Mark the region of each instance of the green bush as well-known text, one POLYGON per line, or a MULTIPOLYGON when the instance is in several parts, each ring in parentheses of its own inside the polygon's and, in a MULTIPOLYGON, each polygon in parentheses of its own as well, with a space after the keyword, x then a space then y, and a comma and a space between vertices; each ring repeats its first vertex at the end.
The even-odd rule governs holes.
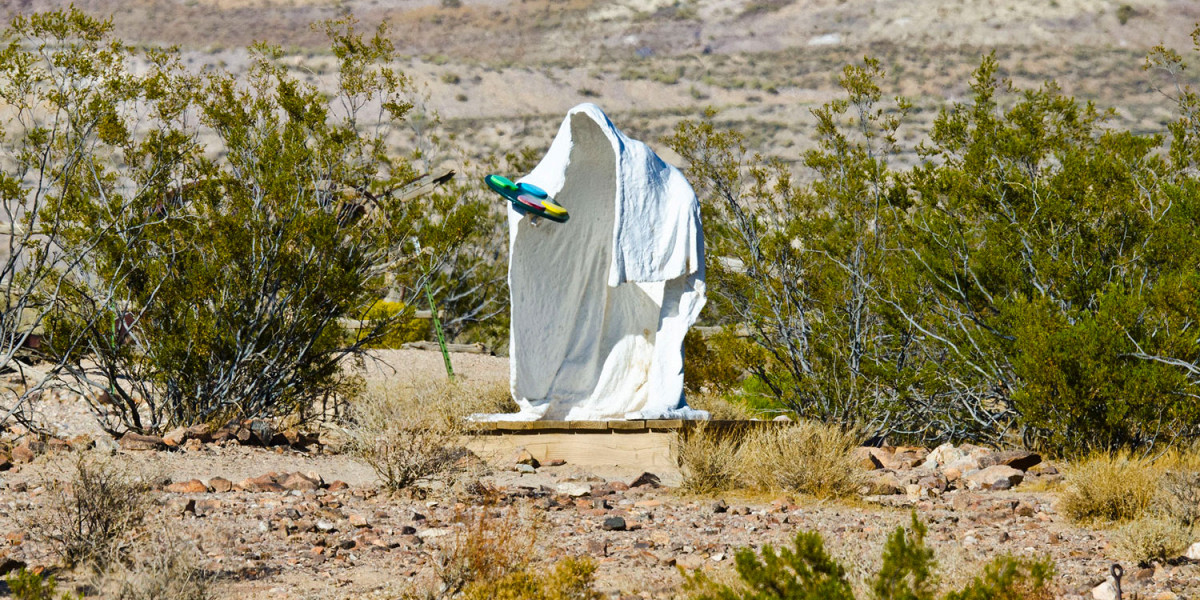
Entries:
POLYGON ((59 599, 54 598, 57 591, 57 582, 53 576, 43 576, 22 568, 5 579, 13 600, 74 600, 83 598, 82 594, 74 595, 64 592, 59 599))
MULTIPOLYGON (((820 599, 851 600, 855 597, 843 567, 825 551, 822 537, 816 532, 799 532, 793 540, 793 547, 777 551, 767 544, 759 554, 750 549, 739 549, 735 555, 735 567, 739 580, 735 586, 716 582, 701 570, 691 574, 681 571, 685 579, 685 590, 693 600, 815 600, 820 599)), ((883 551, 883 565, 872 583, 872 597, 878 600, 932 600, 936 598, 936 559, 924 541, 926 529, 913 512, 910 530, 900 526, 889 537, 883 551)), ((1049 585, 1055 569, 1048 560, 1033 560, 1004 556, 995 559, 985 566, 984 574, 959 591, 953 591, 944 596, 945 600, 1048 600, 1053 597, 1049 585)))
MULTIPOLYGON (((16 18, 3 34, 0 61, 23 67, 0 72, 0 93, 14 109, 1 125, 4 148, 19 155, 48 155, 44 176, 31 185, 4 175, 3 191, 21 196, 24 210, 41 210, 57 226, 61 251, 69 258, 44 287, 53 293, 56 308, 46 319, 45 351, 94 402, 92 407, 107 431, 161 432, 175 426, 287 414, 350 389, 341 367, 372 345, 397 334, 397 317, 378 319, 351 336, 342 327, 396 289, 423 300, 427 280, 458 282, 435 288, 449 309, 462 310, 492 290, 458 268, 461 248, 498 220, 493 204, 442 192, 411 158, 387 153, 390 128, 408 116, 408 79, 393 68, 394 51, 384 28, 364 36, 351 18, 324 23, 337 68, 332 89, 319 89, 294 77, 277 46, 254 45, 244 77, 217 69, 189 72, 175 50, 137 49, 114 39, 111 24, 71 9, 16 18)), ((473 312, 446 320, 459 329, 481 315, 473 312)))
MULTIPOLYGON (((744 135, 717 129, 710 119, 680 124, 669 144, 689 163, 688 174, 700 197, 709 251, 710 320, 745 329, 761 352, 744 363, 752 378, 745 383, 799 416, 860 428, 869 436, 937 442, 949 439, 997 444, 1022 443, 1060 454, 1143 446, 1199 435, 1200 348, 1190 325, 1200 319, 1200 174, 1200 95, 1177 77, 1186 65, 1178 54, 1158 47, 1147 64, 1170 78, 1179 119, 1169 125, 1170 137, 1116 130, 1105 112, 1066 95, 1053 82, 1020 91, 1000 80, 996 58, 986 56, 973 76, 968 100, 941 109, 912 169, 894 169, 888 162, 900 151, 897 134, 909 106, 903 99, 887 102, 878 84, 886 76, 874 59, 846 67, 839 81, 848 94, 814 111, 817 121, 816 147, 802 156, 806 174, 747 151, 744 135)), ((712 341, 698 353, 732 353, 740 341, 712 341)))

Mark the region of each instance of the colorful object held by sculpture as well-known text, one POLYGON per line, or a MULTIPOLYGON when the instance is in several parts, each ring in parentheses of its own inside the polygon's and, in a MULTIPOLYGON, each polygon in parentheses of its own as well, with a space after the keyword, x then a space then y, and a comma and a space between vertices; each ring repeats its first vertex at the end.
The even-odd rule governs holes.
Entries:
POLYGON ((564 223, 569 219, 568 211, 554 202, 545 191, 534 185, 522 183, 515 183, 506 177, 490 174, 485 177, 485 181, 490 188, 510 202, 515 209, 522 214, 528 214, 535 218, 545 218, 553 222, 564 223))

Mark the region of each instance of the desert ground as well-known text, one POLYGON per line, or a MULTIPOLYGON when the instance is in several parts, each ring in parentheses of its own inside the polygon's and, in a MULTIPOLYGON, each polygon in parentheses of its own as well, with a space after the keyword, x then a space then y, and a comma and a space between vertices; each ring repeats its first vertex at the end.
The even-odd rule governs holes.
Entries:
MULTIPOLYGON (((1056 462, 1038 462, 1026 452, 997 453, 976 448, 981 461, 1015 465, 1022 478, 976 484, 950 476, 945 462, 918 448, 875 449, 863 466, 863 489, 848 500, 827 501, 784 495, 737 493, 697 496, 680 492, 678 471, 654 473, 655 479, 620 465, 587 468, 570 464, 518 465, 521 456, 493 456, 454 481, 418 495, 387 493, 368 466, 336 450, 336 442, 300 446, 248 444, 233 438, 222 441, 188 441, 173 448, 112 439, 99 430, 78 401, 65 399, 43 401, 41 415, 69 443, 14 450, 9 469, 0 476, 0 529, 4 533, 3 565, 45 569, 86 593, 92 577, 86 570, 58 572, 58 558, 32 524, 45 517, 54 483, 71 477, 72 459, 81 452, 100 453, 154 482, 147 535, 187 545, 210 577, 215 597, 270 598, 394 598, 436 588, 442 566, 473 528, 483 526, 513 534, 536 566, 566 556, 588 556, 597 561, 596 588, 610 598, 680 598, 681 571, 707 570, 720 576, 729 573, 738 548, 788 545, 797 531, 819 530, 860 591, 879 566, 881 548, 889 533, 910 520, 912 511, 930 527, 928 541, 938 556, 942 585, 956 587, 978 575, 983 564, 1001 554, 1050 558, 1059 570, 1053 585, 1059 598, 1092 598, 1114 560, 1113 531, 1077 526, 1060 513, 1058 495, 1063 477, 1056 462)), ((1142 568, 1129 564, 1122 589, 1141 598, 1190 598, 1200 594, 1200 563, 1182 559, 1142 568)), ((367 373, 371 378, 415 380, 443 377, 439 352, 382 351, 367 373)), ((506 358, 458 353, 453 357, 459 377, 478 383, 506 381, 506 358)))

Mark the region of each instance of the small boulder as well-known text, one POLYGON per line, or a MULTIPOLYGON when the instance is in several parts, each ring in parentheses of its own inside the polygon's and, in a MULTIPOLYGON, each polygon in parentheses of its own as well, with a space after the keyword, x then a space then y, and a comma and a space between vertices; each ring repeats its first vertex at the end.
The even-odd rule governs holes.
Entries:
POLYGON ((862 447, 853 449, 852 454, 859 468, 869 471, 883 468, 882 462, 872 453, 870 448, 862 447))
POLYGON ((223 505, 220 500, 213 498, 196 500, 193 506, 193 510, 196 516, 202 516, 211 514, 221 509, 223 505))
POLYGON ((925 457, 925 461, 921 466, 926 469, 936 469, 940 467, 948 465, 968 455, 967 453, 950 443, 944 443, 933 450, 925 457))
POLYGON ((1036 453, 1024 450, 1012 450, 1010 451, 996 452, 982 457, 979 461, 980 466, 984 468, 996 465, 1005 465, 1023 471, 1025 471, 1038 464, 1043 460, 1040 455, 1036 453))
POLYGON ((969 489, 975 489, 987 491, 1010 489, 1023 481, 1024 475, 1020 470, 1004 465, 994 465, 983 469, 971 472, 963 476, 969 489))
POLYGON ((529 451, 524 448, 519 448, 515 456, 513 461, 515 465, 527 465, 535 469, 541 466, 541 464, 529 451))
POLYGON ((900 480, 893 471, 879 470, 871 473, 866 482, 867 493, 871 495, 893 495, 906 493, 906 483, 900 480))
POLYGON ((157 436, 149 435, 144 435, 131 432, 127 432, 119 439, 119 445, 122 450, 129 451, 147 451, 160 450, 166 447, 162 438, 157 436))
POLYGON ((655 474, 647 472, 644 472, 633 480, 629 485, 631 488, 645 486, 656 488, 660 487, 661 483, 660 478, 655 474))
POLYGON ((231 491, 233 485, 230 480, 220 477, 214 477, 209 480, 208 484, 214 492, 222 493, 231 491))
POLYGON ((17 464, 31 462, 38 456, 46 452, 46 443, 36 440, 26 439, 20 444, 13 448, 11 452, 11 460, 17 464))
POLYGON ((370 528, 371 526, 368 520, 363 516, 359 514, 352 514, 348 517, 348 521, 351 526, 357 529, 370 528))
POLYGON ((168 447, 172 448, 176 448, 184 444, 188 439, 187 434, 189 430, 185 427, 178 427, 166 433, 162 438, 163 443, 168 447))
POLYGON ((279 484, 271 474, 266 474, 258 477, 248 478, 237 484, 241 489, 252 492, 279 492, 286 491, 286 488, 279 484))
POLYGON ((591 487, 588 483, 574 482, 565 482, 557 485, 555 489, 557 493, 573 497, 579 497, 591 495, 591 487))
POLYGON ((288 490, 311 491, 318 490, 321 486, 322 482, 319 477, 314 477, 297 472, 286 475, 279 483, 283 488, 288 490))
POLYGON ((1189 559, 1195 561, 1200 561, 1200 542, 1196 542, 1189 547, 1185 553, 1184 556, 1189 559))
POLYGON ((1098 585, 1091 590, 1091 597, 1095 600, 1117 600, 1118 596, 1115 587, 1111 581, 1107 580, 1098 585))
POLYGON ((204 483, 197 479, 192 479, 187 481, 172 483, 164 487, 164 491, 172 493, 203 493, 208 492, 208 488, 204 483))
POLYGON ((609 517, 603 520, 602 529, 606 531, 625 531, 627 527, 624 517, 615 516, 613 517, 609 517))

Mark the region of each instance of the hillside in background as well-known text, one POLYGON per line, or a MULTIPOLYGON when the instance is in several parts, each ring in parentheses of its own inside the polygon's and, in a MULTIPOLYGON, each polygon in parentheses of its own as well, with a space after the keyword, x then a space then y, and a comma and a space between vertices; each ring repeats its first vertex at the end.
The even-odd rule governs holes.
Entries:
MULTIPOLYGON (((1117 111, 1118 125, 1140 132, 1160 132, 1175 113, 1156 88, 1165 81, 1142 69, 1146 51, 1159 43, 1183 52, 1193 47, 1188 35, 1200 21, 1200 4, 1189 1, 1054 0, 1036 3, 1019 0, 809 1, 767 0, 618 1, 578 0, 85 0, 74 4, 97 15, 112 15, 119 36, 134 44, 178 44, 193 64, 219 63, 236 69, 246 58, 242 48, 256 39, 283 45, 314 81, 331 72, 331 57, 322 53, 323 35, 309 24, 350 12, 369 25, 387 19, 428 114, 437 113, 467 155, 479 159, 522 147, 545 148, 567 108, 585 100, 598 103, 627 131, 654 144, 680 120, 711 106, 719 110, 718 120, 749 135, 751 147, 793 162, 810 143, 812 118, 808 111, 838 93, 836 78, 842 66, 867 55, 881 59, 888 73, 885 89, 912 99, 916 109, 901 134, 906 147, 919 142, 938 107, 964 97, 970 73, 985 53, 995 51, 1004 76, 1025 87, 1053 78, 1068 93, 1117 111)), ((67 0, 17 0, 0 6, 0 16, 67 6, 67 0)))

